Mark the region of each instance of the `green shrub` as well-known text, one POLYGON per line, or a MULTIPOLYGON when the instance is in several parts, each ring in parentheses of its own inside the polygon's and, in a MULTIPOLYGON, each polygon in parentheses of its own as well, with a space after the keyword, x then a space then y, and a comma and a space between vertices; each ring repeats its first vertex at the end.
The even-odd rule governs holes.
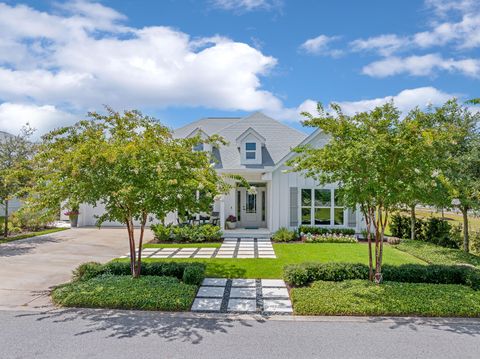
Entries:
POLYGON ((221 240, 222 236, 222 232, 219 226, 215 226, 210 224, 187 226, 178 226, 170 225, 156 224, 151 226, 152 231, 154 232, 154 236, 157 241, 166 242, 174 242, 185 243, 190 242, 194 243, 205 242, 213 242, 221 240))
MULTIPOLYGON (((174 277, 180 280, 187 278, 189 284, 198 284, 196 280, 204 275, 205 271, 205 264, 201 263, 175 262, 142 262, 142 268, 141 272, 142 276, 161 276, 174 277), (185 275, 186 270, 189 274, 185 275)), ((114 261, 102 265, 95 262, 90 262, 82 264, 74 271, 74 280, 87 280, 97 276, 104 275, 127 276, 131 275, 130 262, 124 262, 114 261)))
POLYGON ((78 266, 73 272, 73 281, 79 281, 88 280, 104 273, 103 269, 103 265, 97 262, 87 262, 78 266))
MULTIPOLYGON (((413 283, 457 284, 467 285, 476 290, 480 289, 480 271, 474 268, 465 266, 429 265, 407 264, 398 266, 384 265, 382 268, 383 280, 390 281, 413 283)), ((342 263, 302 263, 304 264, 286 266, 284 269, 284 280, 292 286, 304 286, 318 280, 327 281, 340 281, 354 279, 368 279, 369 270, 367 265, 362 264, 342 263)))
POLYGON ((273 241, 278 242, 288 242, 292 241, 296 239, 295 232, 284 227, 281 227, 273 234, 272 239, 273 241))
POLYGON ((11 215, 10 220, 13 227, 18 227, 24 230, 33 231, 38 231, 47 227, 51 223, 55 220, 55 215, 50 214, 44 211, 39 211, 27 205, 25 205, 11 215))
POLYGON ((479 255, 480 255, 480 231, 476 231, 478 232, 470 232, 469 234, 470 248, 472 251, 473 252, 479 255))
POLYGON ((307 233, 320 235, 321 234, 338 234, 348 235, 352 235, 356 234, 354 229, 346 228, 328 228, 313 226, 307 226, 303 225, 299 227, 299 231, 300 233, 307 234, 307 233))
POLYGON ((138 278, 122 275, 118 276, 110 275, 102 275, 88 280, 72 282, 55 288, 52 293, 52 299, 55 304, 70 307, 78 307, 124 309, 158 310, 169 311, 184 311, 189 310, 196 294, 197 286, 180 282, 177 278, 160 276, 143 276, 138 278))
POLYGON ((315 234, 307 233, 305 236, 305 241, 309 243, 356 243, 359 241, 353 235, 335 234, 315 234))
POLYGON ((199 266, 195 265, 194 267, 193 265, 185 268, 183 273, 182 280, 184 283, 189 284, 200 285, 203 280, 205 276, 205 266, 199 266))
POLYGON ((313 283, 311 287, 292 288, 291 295, 294 310, 296 315, 384 315, 405 316, 409 315, 416 316, 453 316, 476 317, 480 316, 480 291, 475 291, 465 286, 457 285, 387 282, 379 285, 363 280, 350 280, 342 282, 328 282, 320 281, 313 283))

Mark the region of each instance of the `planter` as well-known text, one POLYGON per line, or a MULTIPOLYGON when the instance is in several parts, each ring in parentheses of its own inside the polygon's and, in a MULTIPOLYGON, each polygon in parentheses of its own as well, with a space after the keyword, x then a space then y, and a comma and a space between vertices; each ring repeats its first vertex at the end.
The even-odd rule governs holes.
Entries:
POLYGON ((228 221, 226 223, 227 229, 235 229, 236 227, 236 222, 232 222, 228 221))
POLYGON ((74 215, 76 216, 70 216, 70 220, 71 228, 76 228, 78 224, 78 215, 74 215))

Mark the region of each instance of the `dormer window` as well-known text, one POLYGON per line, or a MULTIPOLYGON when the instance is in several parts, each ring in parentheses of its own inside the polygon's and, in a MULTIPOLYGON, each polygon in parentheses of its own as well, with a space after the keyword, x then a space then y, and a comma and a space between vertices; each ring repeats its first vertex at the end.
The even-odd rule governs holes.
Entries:
POLYGON ((254 142, 248 142, 246 143, 245 144, 245 155, 247 160, 255 160, 256 158, 256 152, 257 144, 254 142))

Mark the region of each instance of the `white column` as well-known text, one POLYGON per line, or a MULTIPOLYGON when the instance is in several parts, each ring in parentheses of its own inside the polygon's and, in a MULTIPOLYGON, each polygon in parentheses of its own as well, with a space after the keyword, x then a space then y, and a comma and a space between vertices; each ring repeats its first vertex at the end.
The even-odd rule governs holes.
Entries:
POLYGON ((219 202, 220 204, 219 209, 220 225, 219 223, 220 228, 222 231, 225 230, 225 205, 224 198, 223 194, 220 198, 219 202))

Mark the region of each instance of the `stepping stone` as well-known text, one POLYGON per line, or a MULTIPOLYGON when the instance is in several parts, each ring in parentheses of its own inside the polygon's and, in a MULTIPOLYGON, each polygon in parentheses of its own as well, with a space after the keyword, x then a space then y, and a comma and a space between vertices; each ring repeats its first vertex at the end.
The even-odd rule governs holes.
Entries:
POLYGON ((224 287, 215 287, 201 286, 198 291, 197 296, 198 298, 202 297, 206 297, 223 298, 224 293, 225 289, 224 287))
POLYGON ((256 312, 256 300, 254 299, 230 299, 228 303, 228 306, 227 311, 232 312, 256 312))
POLYGON ((289 294, 287 288, 268 288, 262 287, 262 294, 263 298, 289 298, 289 294))
POLYGON ((280 279, 261 279, 261 283, 262 287, 286 287, 284 280, 280 279))
POLYGON ((211 253, 215 252, 216 248, 200 248, 198 252, 199 253, 211 253))
POLYGON ((193 253, 177 253, 172 256, 172 258, 190 258, 192 254, 193 253))
POLYGON ((198 253, 194 255, 193 258, 212 258, 212 255, 214 254, 204 254, 198 253))
POLYGON ((230 298, 256 298, 256 288, 246 288, 232 287, 230 293, 230 298))
POLYGON ((255 287, 256 285, 256 280, 254 279, 232 279, 232 287, 255 287))
POLYGON ((205 278, 202 282, 202 286, 225 286, 227 282, 227 279, 225 278, 205 278))
POLYGON ((238 258, 255 258, 254 254, 239 254, 235 257, 238 258))
POLYGON ((170 253, 156 253, 158 254, 154 254, 149 257, 150 258, 168 258, 170 255, 170 253))
POLYGON ((196 298, 193 303, 191 310, 194 311, 220 311, 222 302, 222 299, 214 298, 196 298))
POLYGON ((214 257, 217 258, 233 258, 233 254, 218 254, 214 257))
POLYGON ((292 313, 293 311, 291 301, 287 299, 265 299, 263 300, 264 312, 275 313, 292 313))
POLYGON ((198 249, 194 248, 183 248, 178 252, 183 253, 192 253, 196 251, 198 249))
POLYGON ((253 249, 249 250, 240 250, 239 248, 238 253, 239 254, 254 254, 254 250, 253 249))
POLYGON ((172 253, 178 250, 178 248, 164 248, 160 250, 162 251, 160 252, 166 253, 164 252, 168 252, 172 253))

